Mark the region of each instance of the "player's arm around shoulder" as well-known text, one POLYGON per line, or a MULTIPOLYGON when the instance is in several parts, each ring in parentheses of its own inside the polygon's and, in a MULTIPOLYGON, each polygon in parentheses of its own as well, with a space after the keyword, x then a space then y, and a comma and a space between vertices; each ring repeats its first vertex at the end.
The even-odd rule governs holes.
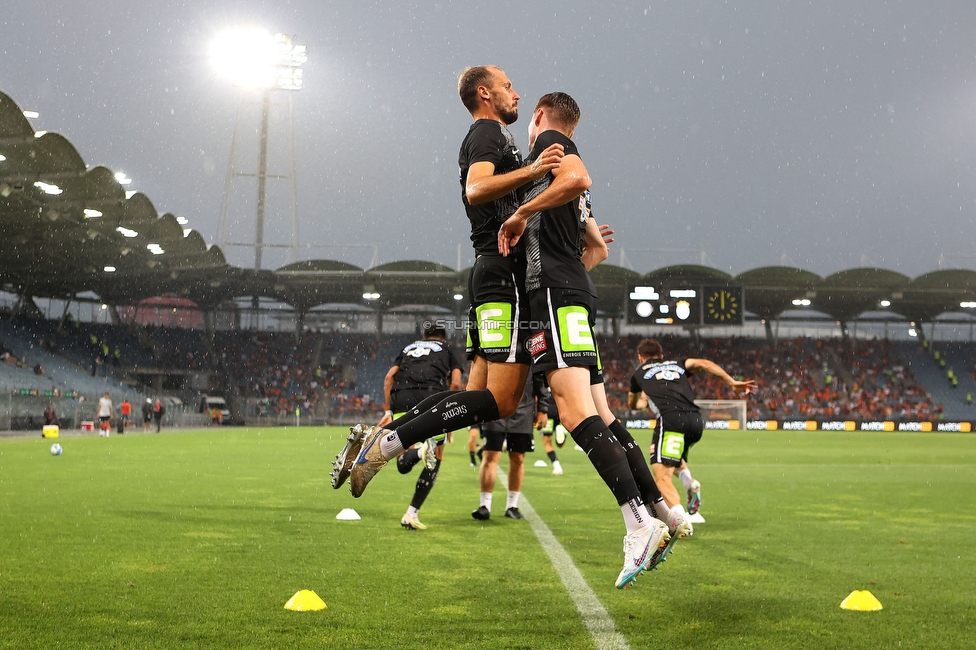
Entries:
POLYGON ((465 195, 470 205, 478 205, 498 199, 529 182, 540 179, 551 171, 555 172, 560 166, 564 153, 562 144, 553 144, 545 150, 533 164, 504 174, 495 175, 495 164, 487 161, 473 163, 468 170, 465 186, 465 195))
POLYGON ((552 170, 554 180, 544 191, 531 200, 521 205, 513 216, 517 215, 523 219, 537 212, 561 206, 573 200, 591 187, 592 181, 580 157, 575 154, 570 154, 563 157, 558 168, 552 170))
POLYGON ((589 188, 592 182, 580 157, 574 154, 564 155, 558 168, 552 170, 554 181, 537 196, 519 207, 501 226, 498 236, 499 253, 506 256, 519 240, 524 231, 529 217, 537 212, 561 206, 573 200, 589 188))

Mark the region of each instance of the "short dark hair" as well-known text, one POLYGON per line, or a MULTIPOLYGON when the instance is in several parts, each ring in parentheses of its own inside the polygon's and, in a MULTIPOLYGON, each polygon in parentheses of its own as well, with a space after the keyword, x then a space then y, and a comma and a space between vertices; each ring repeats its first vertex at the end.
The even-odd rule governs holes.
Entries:
POLYGON ((459 96, 464 106, 472 113, 478 109, 478 88, 481 86, 490 86, 493 80, 495 73, 499 68, 493 65, 466 67, 459 76, 458 85, 458 90, 459 96))
POLYGON ((639 344, 637 350, 639 356, 643 358, 652 358, 663 357, 663 348, 659 341, 655 339, 644 339, 639 344))
POLYGON ((446 327, 436 324, 429 324, 423 328, 423 337, 425 338, 435 338, 433 337, 441 338, 446 340, 447 336, 446 327))
POLYGON ((581 115, 580 109, 577 103, 569 94, 562 92, 553 92, 542 96, 538 101, 535 109, 546 108, 550 118, 570 131, 574 130, 580 119, 581 115))

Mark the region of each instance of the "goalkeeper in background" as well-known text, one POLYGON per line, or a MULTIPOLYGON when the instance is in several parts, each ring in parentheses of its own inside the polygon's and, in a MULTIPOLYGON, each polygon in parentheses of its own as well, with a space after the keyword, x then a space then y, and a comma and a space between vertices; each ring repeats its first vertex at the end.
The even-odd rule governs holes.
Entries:
POLYGON ((718 377, 737 395, 746 395, 755 391, 755 380, 736 380, 715 363, 705 359, 675 359, 665 356, 662 346, 656 339, 643 339, 638 346, 637 355, 641 365, 632 375, 628 402, 631 409, 648 408, 656 415, 656 424, 650 450, 651 468, 656 482, 668 506, 672 508, 681 502, 673 483, 674 472, 679 469, 679 475, 688 496, 688 513, 698 513, 701 501, 701 484, 693 478, 687 465, 689 449, 702 438, 703 422, 699 407, 694 403, 695 395, 687 376, 703 371, 718 377))

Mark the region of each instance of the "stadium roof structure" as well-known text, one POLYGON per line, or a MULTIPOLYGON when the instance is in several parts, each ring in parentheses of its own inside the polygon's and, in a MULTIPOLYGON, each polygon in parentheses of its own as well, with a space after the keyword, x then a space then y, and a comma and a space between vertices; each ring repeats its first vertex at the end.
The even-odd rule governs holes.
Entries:
POLYGON ((102 166, 89 169, 71 143, 58 133, 35 132, 19 106, 10 98, 0 92, 0 282, 20 295, 66 297, 91 290, 107 301, 118 303, 187 287, 186 273, 195 275, 190 284, 202 283, 194 293, 203 301, 226 280, 241 274, 228 265, 220 249, 209 247, 197 231, 185 230, 173 214, 159 215, 147 197, 138 193, 128 195, 112 171, 102 166))
MULTIPOLYGON (((360 304, 380 312, 408 305, 429 305, 456 312, 466 306, 469 269, 458 270, 428 261, 396 261, 366 270, 337 260, 305 260, 278 269, 257 271, 229 265, 219 247, 208 245, 199 232, 185 227, 186 221, 168 213, 160 215, 145 194, 128 192, 111 170, 100 165, 90 169, 69 141, 59 134, 35 131, 19 106, 9 97, 0 92, 0 288, 24 297, 45 297, 72 300, 89 290, 111 305, 135 304, 146 298, 169 295, 188 299, 203 309, 214 309, 231 299, 248 296, 267 297, 305 311, 327 304, 360 304)), ((845 322, 865 312, 884 309, 914 321, 928 321, 945 312, 969 312, 959 303, 976 301, 976 270, 938 270, 913 279, 893 271, 875 268, 850 269, 823 278, 802 268, 762 267, 733 276, 721 270, 697 265, 668 266, 645 274, 603 263, 591 272, 599 294, 598 310, 616 318, 626 313, 627 294, 634 285, 678 287, 743 286, 745 310, 767 320, 794 308, 798 298, 810 301, 808 307, 845 322)))

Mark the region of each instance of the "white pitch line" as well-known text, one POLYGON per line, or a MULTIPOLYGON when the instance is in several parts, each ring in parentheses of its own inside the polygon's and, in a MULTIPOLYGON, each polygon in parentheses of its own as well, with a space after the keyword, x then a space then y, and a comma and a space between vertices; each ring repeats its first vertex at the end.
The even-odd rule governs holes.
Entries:
MULTIPOLYGON (((613 620, 598 599, 573 562, 571 558, 546 524, 538 515, 524 495, 521 495, 519 509, 525 517, 543 548, 549 557, 553 566, 570 595, 595 643, 597 650, 629 650, 630 646, 616 628, 613 620)), ((505 476, 499 467, 498 474, 500 478, 505 476)))

